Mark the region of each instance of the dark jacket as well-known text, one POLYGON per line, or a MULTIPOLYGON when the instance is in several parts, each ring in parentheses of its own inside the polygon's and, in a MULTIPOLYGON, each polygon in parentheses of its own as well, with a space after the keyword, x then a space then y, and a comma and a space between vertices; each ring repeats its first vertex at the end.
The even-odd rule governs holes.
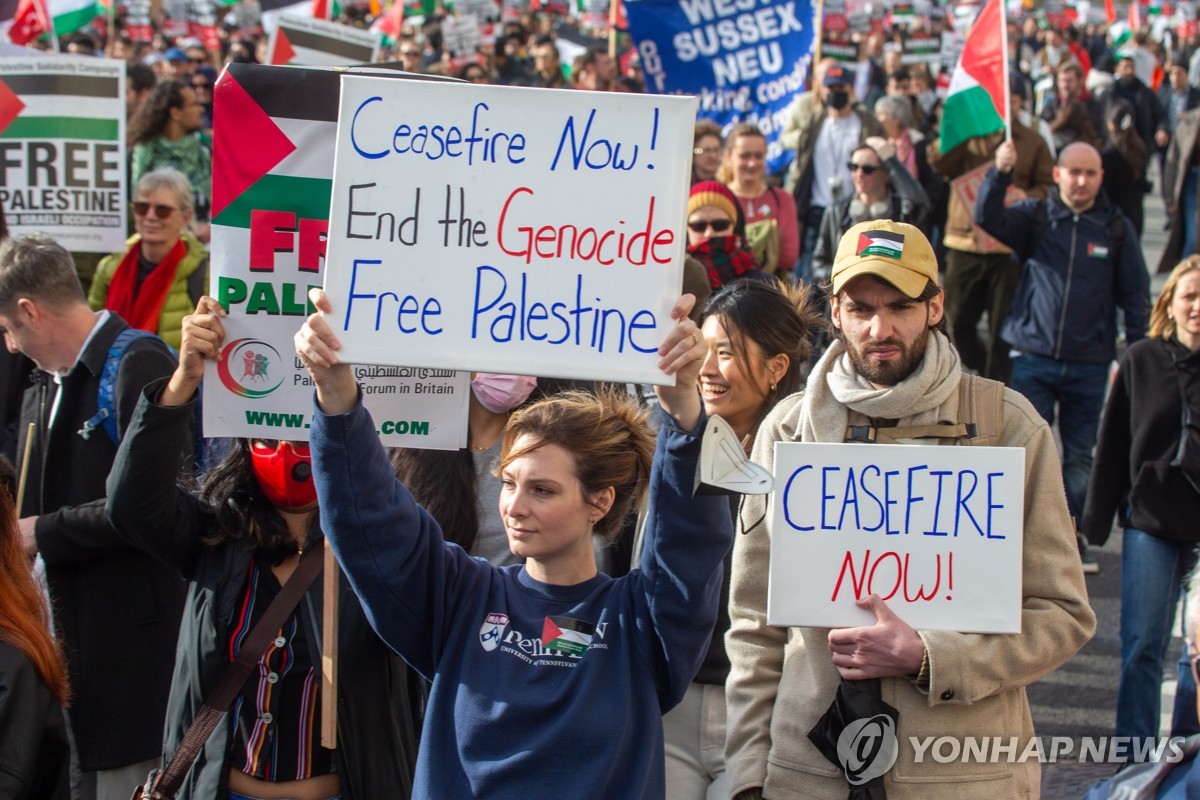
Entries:
MULTIPOLYGON (((167 759, 177 750, 190 723, 230 663, 227 654, 228 624, 241 597, 253 550, 236 540, 209 546, 203 541, 217 532, 215 519, 193 494, 175 484, 182 459, 167 457, 185 451, 193 436, 194 404, 166 408, 149 401, 161 392, 161 381, 146 387, 109 479, 108 513, 121 536, 190 582, 174 662, 174 676, 161 748, 167 759)), ((335 762, 345 800, 409 797, 416 753, 411 671, 373 632, 347 578, 339 572, 338 665, 338 743, 335 762)), ((182 800, 206 800, 225 796, 230 725, 220 723, 208 740, 177 796, 182 800)), ((308 643, 320 642, 319 621, 323 606, 323 577, 316 578, 300 607, 308 643)), ((313 663, 320 663, 319 651, 313 654, 313 663)))
MULTIPOLYGON (((1169 119, 1171 102, 1174 91, 1169 82, 1165 80, 1156 94, 1163 113, 1160 128, 1170 132, 1174 132, 1169 119)), ((1200 89, 1190 85, 1186 89, 1186 97, 1183 112, 1188 111, 1200 106, 1200 89)), ((1176 126, 1179 120, 1175 119, 1176 126)))
POLYGON ((1024 269, 1010 311, 1002 326, 1001 337, 1017 350, 1065 361, 1106 363, 1115 359, 1117 305, 1123 309, 1126 338, 1131 345, 1145 336, 1149 307, 1149 281, 1134 227, 1100 191, 1092 208, 1078 216, 1063 204, 1056 189, 1047 200, 1025 200, 1005 208, 1005 192, 1012 181, 1011 174, 1002 174, 992 168, 985 177, 975 211, 975 219, 987 232, 1013 249, 1024 269), (1110 221, 1117 217, 1125 229, 1124 241, 1119 248, 1110 236, 1110 221), (1045 225, 1039 236, 1037 218, 1044 213, 1045 225))
POLYGON ((31 663, 23 653, 7 642, 0 642, 0 732, 0 796, 8 800, 70 800, 68 771, 69 751, 62 708, 57 699, 52 695, 31 663))
MULTIPOLYGON (((1128 348, 1122 356, 1101 420, 1081 530, 1097 546, 1106 542, 1115 519, 1123 528, 1131 525, 1154 535, 1162 534, 1156 518, 1167 515, 1192 522, 1200 518, 1200 495, 1183 481, 1176 481, 1167 508, 1129 508, 1129 496, 1139 484, 1160 479, 1167 472, 1179 446, 1181 431, 1181 377, 1193 407, 1200 408, 1200 353, 1192 352, 1174 340, 1146 339, 1128 348)), ((1194 541, 1200 541, 1200 528, 1196 528, 1194 541)))
POLYGON ((1118 99, 1126 99, 1135 109, 1134 118, 1137 130, 1146 146, 1147 152, 1152 153, 1156 151, 1155 135, 1157 131, 1165 126, 1165 117, 1163 109, 1154 90, 1135 77, 1129 85, 1123 84, 1119 79, 1097 96, 1097 103, 1106 117, 1110 106, 1118 99))
MULTIPOLYGON (((45 424, 53 404, 56 386, 47 373, 35 371, 36 382, 24 393, 18 452, 23 452, 29 422, 37 423, 28 480, 20 517, 38 515, 35 540, 46 565, 57 630, 64 639, 73 698, 68 712, 82 769, 88 771, 121 767, 158 756, 184 588, 182 582, 116 536, 104 514, 105 481, 118 449, 101 428, 85 439, 78 432, 97 411, 97 393, 109 346, 127 326, 119 316, 111 314, 89 343, 75 368, 63 380, 55 423, 47 433, 45 424)), ((147 336, 130 345, 121 362, 114 387, 118 432, 124 433, 144 384, 173 372, 176 360, 162 342, 147 336)))
MULTIPOLYGON (((918 225, 923 221, 929 210, 930 201, 924 189, 896 157, 892 157, 882 162, 889 175, 891 189, 888 200, 890 209, 883 218, 918 225)), ((826 209, 822 218, 821 228, 813 258, 813 280, 826 280, 830 278, 832 265, 841 237, 854 223, 850 214, 850 208, 856 197, 852 194, 826 209)))

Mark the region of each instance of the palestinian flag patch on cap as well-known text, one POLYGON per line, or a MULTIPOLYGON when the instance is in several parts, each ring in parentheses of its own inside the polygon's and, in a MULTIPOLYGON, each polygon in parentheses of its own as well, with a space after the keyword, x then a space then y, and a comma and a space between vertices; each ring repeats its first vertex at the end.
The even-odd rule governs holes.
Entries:
POLYGON ((877 255, 897 259, 902 257, 905 238, 903 234, 880 230, 867 231, 860 234, 856 250, 856 255, 877 255))
POLYGON ((568 617, 559 616, 545 617, 542 635, 543 648, 557 650, 579 656, 586 652, 591 642, 595 628, 593 624, 568 617))

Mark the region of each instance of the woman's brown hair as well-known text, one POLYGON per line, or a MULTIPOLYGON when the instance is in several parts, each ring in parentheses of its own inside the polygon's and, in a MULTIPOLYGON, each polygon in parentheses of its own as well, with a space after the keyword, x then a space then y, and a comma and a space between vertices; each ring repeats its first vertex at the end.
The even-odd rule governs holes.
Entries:
POLYGON ((1195 270, 1200 270, 1200 255, 1190 255, 1184 259, 1172 269, 1161 292, 1156 301, 1150 316, 1149 338, 1173 339, 1176 334, 1176 321, 1169 316, 1170 308, 1173 302, 1178 283, 1187 274, 1195 270))
POLYGON ((13 501, 6 490, 0 489, 0 599, 0 640, 14 647, 28 659, 52 694, 65 706, 69 698, 66 662, 62 650, 48 630, 49 613, 44 598, 33 577, 29 560, 22 549, 13 501))
POLYGON ((616 494, 610 511, 596 523, 594 533, 610 541, 619 534, 625 521, 636 510, 636 503, 646 490, 656 443, 647 425, 647 412, 639 407, 633 398, 608 391, 602 391, 594 395, 583 391, 570 391, 547 398, 514 413, 508 423, 502 444, 500 462, 494 473, 498 476, 513 460, 544 446, 554 444, 561 446, 572 456, 575 472, 586 498, 611 486, 616 494), (516 448, 516 441, 527 435, 529 440, 516 448))

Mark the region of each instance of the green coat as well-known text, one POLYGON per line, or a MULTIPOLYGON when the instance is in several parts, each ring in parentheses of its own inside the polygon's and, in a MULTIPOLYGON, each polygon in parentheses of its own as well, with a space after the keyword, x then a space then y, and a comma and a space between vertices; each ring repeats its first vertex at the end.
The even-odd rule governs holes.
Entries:
MULTIPOLYGON (((182 319, 193 311, 198 296, 193 298, 193 286, 202 294, 207 291, 208 275, 208 254, 203 244, 187 232, 180 236, 188 249, 176 270, 174 280, 163 305, 157 333, 168 345, 178 350, 181 343, 182 319)), ((127 250, 122 253, 115 253, 105 257, 98 266, 89 293, 88 302, 92 309, 97 311, 104 308, 108 289, 115 273, 126 253, 140 245, 140 234, 135 234, 127 240, 127 250)))

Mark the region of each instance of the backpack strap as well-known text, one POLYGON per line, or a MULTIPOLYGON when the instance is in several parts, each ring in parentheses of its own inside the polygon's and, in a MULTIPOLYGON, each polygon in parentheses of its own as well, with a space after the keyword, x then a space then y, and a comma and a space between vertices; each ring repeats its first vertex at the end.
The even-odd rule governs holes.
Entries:
POLYGON ((879 428, 867 425, 851 425, 846 428, 845 441, 884 444, 897 444, 904 440, 919 439, 939 439, 938 444, 947 445, 995 446, 999 442, 1003 423, 1003 384, 976 376, 964 374, 959 385, 959 424, 943 423, 879 428))
POLYGON ((117 335, 110 347, 101 373, 97 395, 97 413, 84 422, 78 433, 85 440, 89 439, 93 431, 101 426, 114 445, 119 444, 115 396, 117 377, 121 360, 132 343, 142 338, 158 338, 155 334, 135 328, 126 328, 117 335))

